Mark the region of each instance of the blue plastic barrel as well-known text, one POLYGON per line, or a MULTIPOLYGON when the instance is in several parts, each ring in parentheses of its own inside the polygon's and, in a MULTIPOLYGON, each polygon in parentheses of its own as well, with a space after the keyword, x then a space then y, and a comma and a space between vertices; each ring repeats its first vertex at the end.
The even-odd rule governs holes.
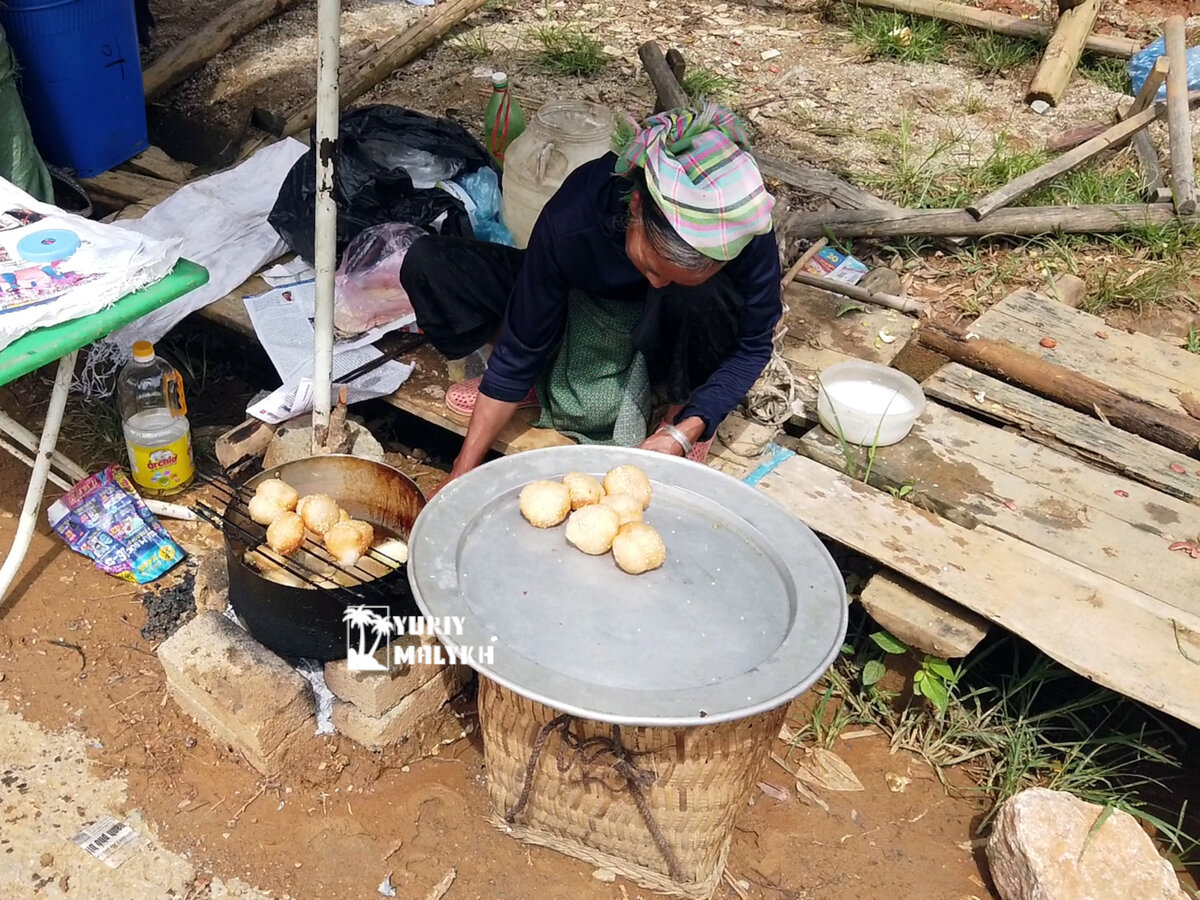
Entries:
POLYGON ((20 92, 37 149, 49 163, 74 170, 80 177, 92 177, 129 159, 148 147, 144 94, 133 0, 0 0, 0 18, 19 67, 20 92))

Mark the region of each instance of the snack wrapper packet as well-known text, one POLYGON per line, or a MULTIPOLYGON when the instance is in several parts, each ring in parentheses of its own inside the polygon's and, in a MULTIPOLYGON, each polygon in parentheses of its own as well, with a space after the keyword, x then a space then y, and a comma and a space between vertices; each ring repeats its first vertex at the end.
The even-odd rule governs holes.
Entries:
POLYGON ((100 570, 133 583, 142 584, 152 582, 186 558, 184 552, 157 520, 120 467, 113 465, 82 480, 48 509, 49 526, 74 550, 92 559, 100 570))

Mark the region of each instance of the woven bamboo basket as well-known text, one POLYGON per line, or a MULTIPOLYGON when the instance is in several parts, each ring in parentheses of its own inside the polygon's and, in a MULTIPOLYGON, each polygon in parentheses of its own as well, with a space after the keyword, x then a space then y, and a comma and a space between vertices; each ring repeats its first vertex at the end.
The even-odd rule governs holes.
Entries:
POLYGON ((710 898, 721 880, 732 835, 735 816, 744 807, 782 724, 787 705, 734 722, 682 728, 616 726, 561 715, 556 710, 525 698, 485 678, 480 678, 479 713, 494 824, 527 843, 545 846, 624 875, 645 888, 688 898, 710 898))

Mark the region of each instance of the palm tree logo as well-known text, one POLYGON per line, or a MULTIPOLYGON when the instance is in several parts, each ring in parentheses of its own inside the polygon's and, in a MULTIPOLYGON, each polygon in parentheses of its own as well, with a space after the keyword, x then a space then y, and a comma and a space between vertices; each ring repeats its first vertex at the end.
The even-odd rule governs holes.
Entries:
POLYGON ((394 624, 388 607, 372 607, 357 605, 347 607, 343 615, 343 620, 347 626, 347 668, 351 671, 387 671, 387 665, 376 659, 374 655, 382 643, 390 643, 388 639, 394 630, 394 624), (367 641, 368 630, 374 633, 374 639, 368 650, 367 641), (357 632, 357 640, 352 639, 352 632, 357 632))

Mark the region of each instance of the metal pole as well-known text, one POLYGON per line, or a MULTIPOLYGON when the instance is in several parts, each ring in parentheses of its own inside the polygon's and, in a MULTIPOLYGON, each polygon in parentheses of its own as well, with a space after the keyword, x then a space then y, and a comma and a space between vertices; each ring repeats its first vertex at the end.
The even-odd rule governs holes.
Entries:
POLYGON ((315 214, 315 293, 313 398, 313 452, 316 453, 327 432, 332 404, 332 379, 334 272, 336 265, 336 206, 333 196, 333 165, 339 122, 340 101, 338 83, 341 0, 318 0, 318 51, 316 133, 316 178, 317 192, 315 214))

